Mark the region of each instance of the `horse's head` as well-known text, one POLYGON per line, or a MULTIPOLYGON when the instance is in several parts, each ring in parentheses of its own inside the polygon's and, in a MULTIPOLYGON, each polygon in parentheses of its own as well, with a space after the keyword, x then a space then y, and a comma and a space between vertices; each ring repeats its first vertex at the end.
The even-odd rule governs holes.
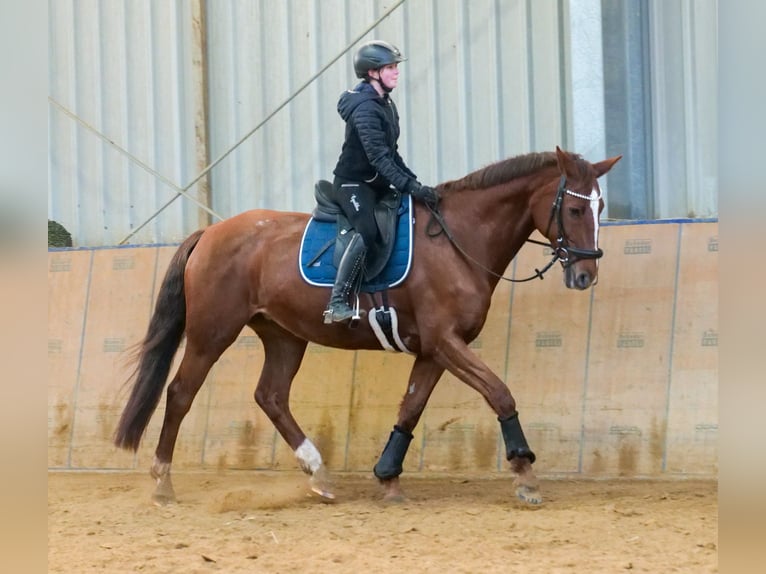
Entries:
POLYGON ((544 192, 536 193, 532 200, 533 217, 537 228, 551 243, 564 269, 564 279, 567 287, 583 290, 596 283, 598 272, 598 259, 604 253, 598 248, 599 216, 605 205, 597 179, 607 173, 622 156, 618 156, 592 164, 578 156, 563 151, 557 146, 556 150, 560 179, 555 183, 546 184, 544 192))

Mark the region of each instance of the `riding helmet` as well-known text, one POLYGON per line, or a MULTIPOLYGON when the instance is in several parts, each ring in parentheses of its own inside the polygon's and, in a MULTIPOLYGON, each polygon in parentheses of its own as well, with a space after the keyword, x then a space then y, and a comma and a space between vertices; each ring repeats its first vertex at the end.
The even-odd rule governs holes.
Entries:
POLYGON ((407 60, 396 47, 391 44, 384 41, 370 41, 361 46, 357 52, 354 59, 354 69, 357 77, 364 80, 370 70, 376 70, 390 64, 401 62, 407 60))

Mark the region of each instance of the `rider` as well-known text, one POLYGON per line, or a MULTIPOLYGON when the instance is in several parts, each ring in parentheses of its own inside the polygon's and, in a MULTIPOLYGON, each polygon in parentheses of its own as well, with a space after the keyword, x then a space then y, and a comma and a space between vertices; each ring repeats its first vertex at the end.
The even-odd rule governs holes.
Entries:
POLYGON ((330 300, 324 315, 324 323, 342 322, 354 317, 354 310, 349 306, 348 297, 363 268, 367 247, 373 244, 378 232, 373 210, 376 203, 390 187, 411 194, 413 198, 435 207, 439 198, 436 190, 420 183, 415 175, 406 165, 398 152, 397 141, 400 133, 398 112, 389 94, 397 85, 399 73, 398 64, 406 60, 395 46, 383 41, 370 41, 361 46, 355 55, 354 64, 355 75, 362 80, 354 89, 343 92, 338 103, 338 112, 346 123, 345 140, 335 169, 333 185, 340 205, 353 228, 352 236, 340 261, 330 300))

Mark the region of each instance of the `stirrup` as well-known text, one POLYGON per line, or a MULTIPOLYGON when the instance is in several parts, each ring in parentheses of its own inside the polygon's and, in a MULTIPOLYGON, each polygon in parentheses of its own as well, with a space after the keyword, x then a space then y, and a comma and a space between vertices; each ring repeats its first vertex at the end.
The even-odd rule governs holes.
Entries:
POLYGON ((335 309, 330 305, 323 313, 323 323, 328 325, 336 322, 341 323, 347 321, 349 328, 356 328, 358 325, 361 318, 366 314, 364 311, 360 311, 359 297, 356 294, 355 299, 355 304, 353 308, 349 307, 353 314, 348 318, 341 321, 334 321, 334 315, 335 309))
POLYGON ((330 305, 323 313, 323 323, 329 325, 335 323, 342 323, 354 319, 357 315, 354 310, 349 307, 345 309, 338 309, 330 305), (336 318, 336 315, 348 315, 342 319, 336 318))
POLYGON ((334 315, 336 310, 329 306, 323 313, 323 323, 327 325, 333 324, 335 322, 343 322, 341 321, 334 321, 334 315))

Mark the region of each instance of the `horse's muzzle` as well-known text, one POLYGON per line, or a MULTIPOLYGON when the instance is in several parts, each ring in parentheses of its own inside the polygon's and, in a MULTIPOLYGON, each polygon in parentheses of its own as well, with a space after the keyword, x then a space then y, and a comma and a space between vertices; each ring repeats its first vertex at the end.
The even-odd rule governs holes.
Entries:
POLYGON ((567 288, 580 290, 584 290, 596 284, 597 280, 597 276, 586 270, 578 270, 576 265, 572 265, 565 267, 565 284, 567 288))

